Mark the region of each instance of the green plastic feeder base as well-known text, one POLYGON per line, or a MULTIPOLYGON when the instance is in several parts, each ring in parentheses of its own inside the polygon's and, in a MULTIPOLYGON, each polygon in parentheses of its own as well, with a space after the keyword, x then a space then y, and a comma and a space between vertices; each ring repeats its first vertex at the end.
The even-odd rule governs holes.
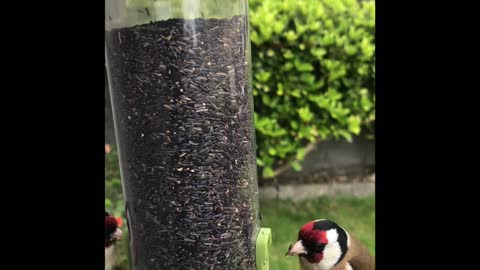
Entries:
POLYGON ((269 270, 269 253, 272 242, 271 228, 260 228, 260 230, 257 237, 256 244, 256 269, 259 270, 269 270))

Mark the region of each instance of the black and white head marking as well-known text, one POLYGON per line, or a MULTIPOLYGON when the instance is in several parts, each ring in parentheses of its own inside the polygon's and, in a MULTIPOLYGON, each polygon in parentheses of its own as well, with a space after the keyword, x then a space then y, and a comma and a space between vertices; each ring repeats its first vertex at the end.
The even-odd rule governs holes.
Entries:
POLYGON ((328 242, 323 251, 323 258, 319 264, 319 269, 326 270, 331 268, 338 264, 345 256, 348 250, 349 242, 349 237, 346 231, 335 223, 331 221, 327 220, 318 220, 314 225, 314 229, 326 231, 328 242))

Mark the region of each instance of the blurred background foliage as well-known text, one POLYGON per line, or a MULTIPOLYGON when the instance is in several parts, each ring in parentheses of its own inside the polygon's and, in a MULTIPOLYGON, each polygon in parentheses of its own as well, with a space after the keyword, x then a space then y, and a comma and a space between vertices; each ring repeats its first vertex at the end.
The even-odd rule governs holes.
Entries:
POLYGON ((374 140, 375 124, 375 5, 373 1, 341 0, 250 0, 250 16, 254 83, 255 119, 257 141, 257 160, 264 178, 275 176, 275 170, 281 166, 290 165, 297 170, 301 169, 300 161, 304 159, 306 146, 319 140, 334 140, 341 139, 352 141, 352 136, 361 135, 374 140))

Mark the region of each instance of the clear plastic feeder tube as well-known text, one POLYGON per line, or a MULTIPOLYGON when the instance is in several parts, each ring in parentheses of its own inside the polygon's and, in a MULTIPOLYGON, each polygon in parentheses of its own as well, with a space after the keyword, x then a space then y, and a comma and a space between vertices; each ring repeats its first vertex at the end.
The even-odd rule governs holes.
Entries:
POLYGON ((255 155, 255 137, 253 119, 253 98, 251 84, 251 64, 247 0, 221 0, 146 1, 106 0, 105 35, 107 69, 119 156, 133 264, 136 269, 255 269, 255 241, 259 229, 258 208, 258 192, 255 155))

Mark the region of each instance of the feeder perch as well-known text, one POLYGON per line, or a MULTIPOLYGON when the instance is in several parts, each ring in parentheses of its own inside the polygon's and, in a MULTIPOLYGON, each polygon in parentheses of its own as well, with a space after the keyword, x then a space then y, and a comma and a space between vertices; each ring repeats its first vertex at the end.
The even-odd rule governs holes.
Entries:
POLYGON ((269 255, 270 249, 272 242, 271 229, 269 228, 261 228, 257 237, 256 248, 256 269, 259 270, 268 270, 270 269, 269 262, 269 255))

